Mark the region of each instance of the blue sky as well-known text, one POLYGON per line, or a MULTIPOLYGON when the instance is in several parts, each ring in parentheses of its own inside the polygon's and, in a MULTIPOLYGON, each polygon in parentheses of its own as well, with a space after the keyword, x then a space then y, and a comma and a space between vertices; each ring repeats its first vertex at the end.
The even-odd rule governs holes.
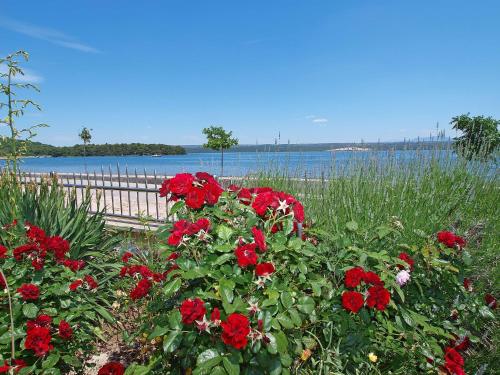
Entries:
POLYGON ((42 113, 28 113, 22 124, 45 122, 51 127, 40 131, 37 140, 58 145, 76 144, 78 131, 83 125, 93 129, 95 143, 114 142, 137 142, 180 144, 198 144, 203 142, 202 127, 219 124, 233 131, 242 143, 272 143, 279 132, 283 143, 289 139, 292 143, 397 140, 426 136, 435 131, 436 121, 446 130, 451 116, 468 112, 500 117, 500 0, 440 0, 410 1, 340 0, 166 1, 29 1, 3 0, 0 16, 0 55, 20 49, 30 52, 27 79, 38 84, 42 92, 34 96, 44 109, 42 113))

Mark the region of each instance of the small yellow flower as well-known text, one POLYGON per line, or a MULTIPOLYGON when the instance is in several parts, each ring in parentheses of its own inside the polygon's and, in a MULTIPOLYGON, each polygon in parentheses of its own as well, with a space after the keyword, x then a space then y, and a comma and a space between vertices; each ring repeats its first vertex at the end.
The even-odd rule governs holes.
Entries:
POLYGON ((306 349, 302 351, 301 358, 302 361, 306 361, 311 355, 312 354, 311 350, 307 349, 306 349))
POLYGON ((378 358, 379 357, 372 352, 371 351, 368 355, 369 360, 374 363, 377 362, 378 358))

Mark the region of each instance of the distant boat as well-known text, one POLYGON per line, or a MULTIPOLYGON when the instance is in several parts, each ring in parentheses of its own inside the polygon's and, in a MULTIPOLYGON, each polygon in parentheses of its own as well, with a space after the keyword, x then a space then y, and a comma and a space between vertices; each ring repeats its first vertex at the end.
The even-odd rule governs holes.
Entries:
POLYGON ((155 154, 151 155, 151 157, 162 157, 163 155, 158 154, 155 154))

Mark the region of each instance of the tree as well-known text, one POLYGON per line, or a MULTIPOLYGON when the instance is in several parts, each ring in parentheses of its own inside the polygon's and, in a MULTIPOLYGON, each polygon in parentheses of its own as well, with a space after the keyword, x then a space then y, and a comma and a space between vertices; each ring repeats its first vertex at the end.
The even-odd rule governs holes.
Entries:
POLYGON ((489 117, 479 116, 471 117, 469 113, 453 117, 450 123, 453 125, 453 129, 461 131, 462 135, 458 137, 454 138, 454 144, 456 151, 469 160, 476 158, 485 159, 489 157, 496 149, 500 144, 500 134, 498 128, 500 121, 489 117))
POLYGON ((88 129, 87 127, 84 127, 79 134, 80 139, 82 139, 84 148, 83 147, 84 154, 84 158, 86 155, 86 145, 90 143, 92 137, 91 132, 92 129, 88 129))
POLYGON ((232 138, 232 131, 226 132, 223 127, 211 126, 211 127, 203 129, 203 133, 207 138, 207 143, 202 145, 203 147, 221 151, 221 176, 223 176, 224 158, 224 150, 229 149, 233 146, 238 145, 238 138, 232 138))
POLYGON ((28 61, 29 56, 27 52, 23 51, 18 51, 9 55, 4 58, 0 58, 0 94, 4 94, 6 98, 4 103, 0 101, 0 126, 4 124, 8 127, 10 135, 4 139, 2 136, 2 142, 6 140, 9 145, 9 150, 6 163, 9 170, 16 173, 18 168, 18 161, 21 156, 25 154, 27 145, 36 134, 35 130, 40 127, 46 127, 46 124, 39 124, 26 128, 18 128, 16 125, 16 118, 20 118, 28 108, 33 108, 37 110, 41 110, 40 106, 32 100, 19 98, 14 91, 16 89, 32 89, 38 92, 39 90, 36 86, 30 83, 24 83, 15 76, 23 76, 24 72, 20 66, 20 60, 28 61), (6 108, 6 117, 2 116, 1 111, 6 108))

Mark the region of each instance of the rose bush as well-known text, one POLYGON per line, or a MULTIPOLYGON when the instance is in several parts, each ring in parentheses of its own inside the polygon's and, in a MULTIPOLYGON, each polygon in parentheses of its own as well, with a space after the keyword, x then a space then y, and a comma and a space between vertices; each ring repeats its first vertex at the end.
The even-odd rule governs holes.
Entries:
POLYGON ((77 369, 82 368, 83 363, 93 351, 95 340, 102 335, 99 328, 101 321, 113 322, 114 320, 105 307, 112 298, 112 291, 99 291, 99 281, 103 279, 104 275, 95 271, 99 266, 91 255, 81 258, 71 258, 71 243, 60 236, 50 236, 40 227, 17 220, 2 227, 2 244, 0 256, 0 348, 0 374, 12 370, 19 374, 30 373, 58 374, 68 372, 70 368, 77 369))
POLYGON ((359 228, 355 222, 348 223, 344 235, 332 236, 306 224, 302 204, 294 197, 267 187, 250 189, 233 186, 224 191, 210 175, 199 173, 195 175, 181 174, 164 182, 161 194, 175 203, 172 209, 178 220, 160 231, 162 258, 124 254, 122 273, 129 290, 129 298, 140 303, 148 318, 141 321, 141 329, 130 337, 149 343, 150 362, 129 372, 143 371, 179 374, 185 372, 226 374, 289 373, 305 367, 320 373, 367 371, 405 371, 411 373, 436 369, 458 374, 464 367, 458 356, 463 350, 462 342, 478 342, 477 334, 485 319, 493 318, 490 308, 463 285, 469 257, 464 238, 450 232, 422 236, 421 245, 405 245, 402 240, 399 221, 376 228, 373 233, 359 228))

